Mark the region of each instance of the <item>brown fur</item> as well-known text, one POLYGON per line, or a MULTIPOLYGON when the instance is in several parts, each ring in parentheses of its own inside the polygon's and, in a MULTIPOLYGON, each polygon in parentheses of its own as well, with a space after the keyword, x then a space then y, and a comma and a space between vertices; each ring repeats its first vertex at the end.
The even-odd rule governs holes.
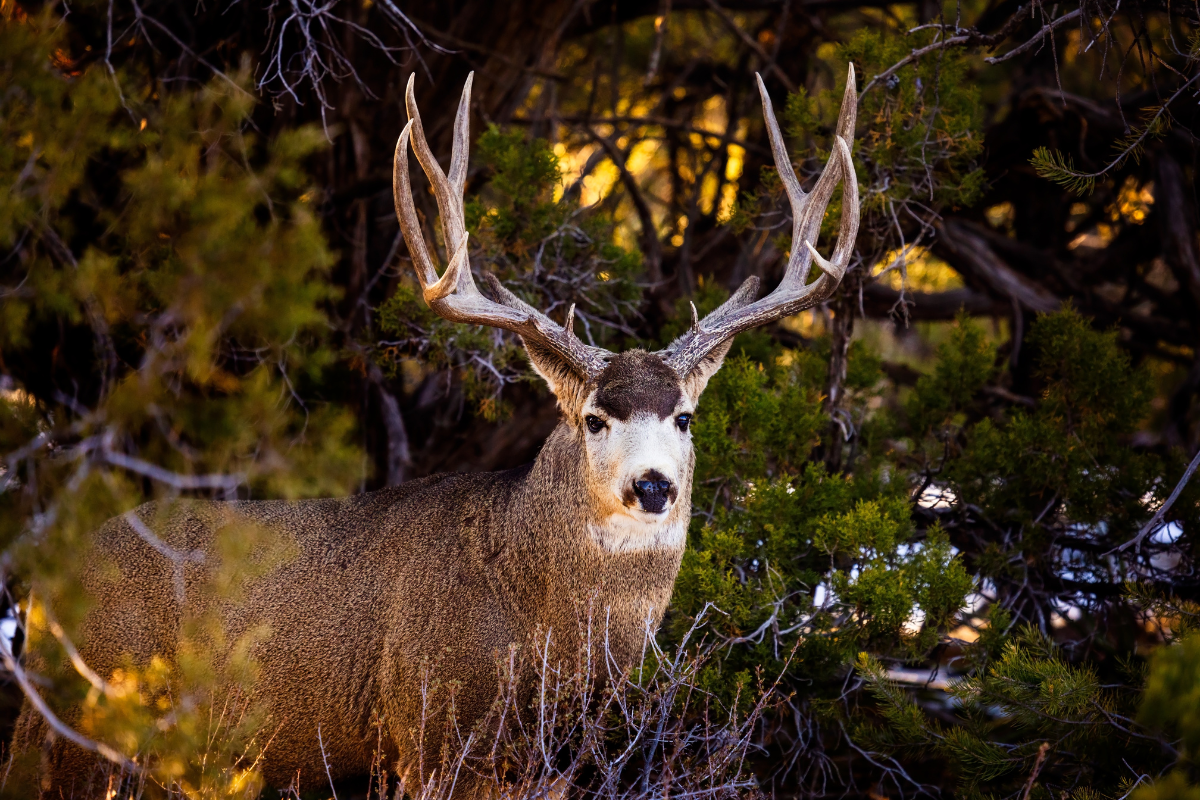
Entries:
POLYGON ((634 350, 615 356, 597 378, 595 403, 606 412, 621 421, 628 420, 636 411, 650 411, 663 420, 672 413, 682 396, 678 378, 672 369, 658 357, 641 350, 634 350))
MULTIPOLYGON (((245 603, 223 610, 230 640, 262 623, 271 633, 253 652, 260 669, 256 690, 278 728, 263 765, 267 780, 284 787, 299 773, 303 785, 326 781, 317 735, 318 724, 333 777, 367 773, 375 750, 374 714, 383 715, 390 756, 406 766, 415 763, 414 731, 421 713, 419 686, 422 665, 434 665, 438 677, 460 682, 457 706, 460 721, 468 727, 487 711, 497 692, 497 658, 512 645, 527 649, 550 630, 559 656, 575 655, 582 602, 594 593, 609 618, 609 643, 617 665, 628 666, 640 657, 647 617, 656 627, 669 600, 683 548, 610 553, 586 533, 597 512, 584 465, 585 427, 569 416, 560 422, 533 465, 499 473, 440 475, 345 499, 184 504, 158 533, 177 548, 204 548, 232 510, 293 542, 297 556, 246 586, 245 603)), ((181 614, 172 582, 172 565, 117 517, 96 533, 97 565, 84 581, 96 601, 80 640, 83 657, 100 675, 110 674, 127 652, 143 664, 156 654, 173 657, 181 614), (103 563, 116 563, 122 579, 106 579, 103 563)), ((60 740, 53 744, 44 778, 55 792, 80 785, 96 767, 92 756, 60 740)), ((659 358, 642 353, 617 358, 620 390, 636 396, 640 386, 678 395, 680 383, 667 387, 659 358)), ((27 705, 18 726, 17 749, 39 745, 47 727, 27 705)), ((672 517, 689 518, 691 464, 672 517)), ((188 573, 188 596, 196 597, 199 575, 188 573)), ((440 741, 431 735, 426 754, 435 758, 440 741)), ((142 519, 153 523, 153 505, 137 510, 142 519)), ((594 387, 573 386, 577 395, 594 387)))

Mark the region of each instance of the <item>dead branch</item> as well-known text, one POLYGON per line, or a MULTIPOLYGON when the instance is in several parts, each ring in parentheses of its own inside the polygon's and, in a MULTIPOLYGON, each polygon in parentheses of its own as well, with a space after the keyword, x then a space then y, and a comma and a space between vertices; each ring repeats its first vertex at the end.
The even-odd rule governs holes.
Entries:
POLYGON ((1083 9, 1076 9, 1044 25, 1034 36, 1024 43, 1000 56, 992 57, 987 57, 983 60, 989 64, 996 64, 1006 61, 1031 49, 1060 26, 1080 17, 1083 9))
POLYGON ((1172 492, 1148 522, 1142 528, 1135 537, 1109 552, 1125 551, 1131 547, 1140 547, 1144 539, 1151 533, 1157 530, 1166 514, 1182 492, 1200 465, 1200 450, 1186 469, 1172 492))

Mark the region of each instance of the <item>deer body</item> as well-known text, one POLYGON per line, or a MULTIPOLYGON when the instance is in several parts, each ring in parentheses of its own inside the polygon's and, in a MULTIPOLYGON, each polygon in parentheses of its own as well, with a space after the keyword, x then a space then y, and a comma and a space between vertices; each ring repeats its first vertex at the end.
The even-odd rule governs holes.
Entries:
MULTIPOLYGON (((635 667, 670 598, 685 546, 694 460, 690 426, 701 392, 721 364, 735 334, 819 303, 833 292, 846 269, 857 229, 857 189, 847 141, 853 135, 855 96, 851 69, 832 159, 809 195, 799 187, 761 80, 764 110, 777 167, 793 208, 793 248, 782 283, 757 302, 758 279, 752 277, 721 307, 693 327, 664 351, 612 353, 582 344, 572 331, 573 306, 561 327, 488 277, 493 300, 478 291, 468 264, 463 210, 470 78, 460 104, 449 174, 443 173, 424 141, 410 80, 407 97, 410 121, 398 141, 394 180, 397 213, 427 304, 448 320, 505 328, 520 335, 531 362, 557 398, 562 418, 533 465, 500 473, 435 476, 370 494, 337 500, 181 503, 153 533, 178 551, 206 550, 215 532, 238 516, 276 532, 294 554, 265 575, 246 581, 243 601, 220 606, 229 643, 252 631, 264 631, 251 652, 258 669, 254 692, 271 716, 263 774, 278 787, 369 771, 378 743, 374 720, 381 719, 384 754, 399 771, 436 764, 441 726, 433 722, 418 748, 424 677, 457 682, 455 710, 460 727, 468 729, 490 709, 499 688, 498 661, 514 646, 527 653, 548 641, 553 660, 572 661, 579 653, 586 616, 594 615, 606 668, 635 667), (440 277, 429 255, 410 191, 407 149, 411 141, 437 197, 450 262, 440 277), (811 245, 837 182, 845 181, 841 235, 832 262, 820 257, 811 245), (815 262, 823 272, 809 284, 809 266, 815 262)), ((96 533, 97 564, 84 580, 95 601, 80 636, 82 658, 100 675, 110 674, 126 659, 175 658, 183 616, 173 563, 121 516, 96 533)), ((91 755, 60 739, 51 746, 42 782, 53 797, 85 783, 95 763, 91 755)), ((27 703, 18 726, 17 747, 34 747, 46 740, 47 726, 27 703)), ((204 564, 185 573, 182 602, 200 602, 198 588, 204 564)), ((155 508, 136 510, 145 527, 156 523, 155 508)))
MULTIPOLYGON (((377 744, 373 719, 383 718, 386 751, 405 765, 416 763, 415 743, 422 716, 422 670, 460 683, 456 704, 459 722, 467 729, 487 712, 498 691, 498 663, 510 645, 529 648, 550 633, 554 654, 573 655, 587 599, 598 596, 608 612, 609 651, 618 663, 629 664, 640 652, 647 626, 656 627, 668 602, 683 550, 682 536, 668 546, 625 546, 615 553, 596 540, 588 513, 575 433, 565 424, 554 432, 534 464, 500 473, 439 475, 356 497, 329 500, 186 504, 159 533, 172 546, 204 549, 212 533, 235 516, 264 526, 286 538, 295 556, 245 588, 245 599, 226 610, 225 623, 230 642, 262 625, 269 631, 252 653, 259 669, 254 689, 271 717, 267 734, 274 736, 263 763, 264 775, 275 786, 286 786, 299 775, 302 786, 326 780, 318 732, 333 776, 365 774, 370 768, 377 744)), ((111 674, 129 651, 139 662, 174 651, 182 611, 172 590, 173 566, 118 517, 98 532, 97 563, 117 564, 121 578, 99 568, 85 579, 96 603, 83 632, 82 656, 99 674, 111 674), (124 589, 134 579, 142 589, 135 597, 124 589)), ((56 783, 86 782, 94 763, 87 753, 69 746, 56 749, 56 783)), ((426 747, 427 762, 436 764, 441 720, 429 719, 426 747)), ((155 509, 145 506, 138 515, 150 523, 155 509)), ((686 521, 686 501, 674 513, 686 521)), ((28 708, 26 724, 38 724, 28 708)), ((189 573, 189 587, 201 576, 189 573)))

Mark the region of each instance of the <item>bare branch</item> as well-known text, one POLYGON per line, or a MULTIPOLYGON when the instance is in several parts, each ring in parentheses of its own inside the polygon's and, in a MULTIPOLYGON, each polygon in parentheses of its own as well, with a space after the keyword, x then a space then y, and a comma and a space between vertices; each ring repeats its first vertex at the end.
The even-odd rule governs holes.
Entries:
POLYGON ((971 35, 962 35, 936 41, 924 47, 912 50, 910 54, 870 80, 863 89, 857 102, 861 103, 866 94, 877 84, 886 80, 905 66, 918 60, 928 53, 954 46, 967 45, 973 43, 975 38, 971 35))
POLYGON ((1023 44, 998 57, 985 57, 984 62, 991 64, 996 64, 1006 61, 1031 49, 1060 26, 1081 16, 1083 10, 1077 9, 1060 17, 1045 25, 1030 39, 1023 44))
POLYGON ((1186 469, 1172 492, 1167 499, 1135 537, 1109 552, 1123 551, 1131 547, 1140 547, 1144 539, 1160 525, 1167 512, 1178 498, 1200 465, 1200 450, 1186 469))
POLYGON ((329 765, 323 743, 320 723, 318 723, 317 729, 318 743, 327 777, 332 795, 332 800, 338 800, 334 786, 329 765))
POLYGON ((187 475, 174 472, 138 458, 106 448, 99 448, 100 458, 111 465, 126 469, 179 490, 221 489, 228 493, 235 492, 237 487, 245 483, 247 477, 243 474, 230 475, 218 474, 187 475))
POLYGON ((13 675, 28 701, 47 723, 55 733, 87 751, 95 753, 121 768, 140 775, 143 771, 140 766, 116 750, 102 743, 94 741, 82 735, 62 722, 49 707, 40 695, 27 674, 8 651, 4 648, 0 648, 0 656, 6 669, 13 675))
POLYGON ((662 258, 661 245, 652 214, 637 180, 628 170, 624 156, 614 142, 593 130, 589 130, 594 139, 601 144, 610 159, 617 168, 623 184, 628 192, 638 215, 641 232, 641 240, 647 261, 647 269, 651 281, 656 284, 662 280, 662 258))

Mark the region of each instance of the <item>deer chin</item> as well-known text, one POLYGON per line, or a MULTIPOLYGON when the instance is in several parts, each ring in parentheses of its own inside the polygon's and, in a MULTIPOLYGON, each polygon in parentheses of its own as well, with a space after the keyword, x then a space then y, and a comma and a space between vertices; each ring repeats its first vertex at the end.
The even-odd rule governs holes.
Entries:
POLYGON ((675 509, 668 509, 658 515, 635 509, 628 509, 623 512, 614 514, 601 522, 588 524, 588 531, 592 539, 601 549, 613 554, 652 551, 681 550, 685 545, 687 529, 686 520, 676 519, 677 515, 670 513, 675 509))

